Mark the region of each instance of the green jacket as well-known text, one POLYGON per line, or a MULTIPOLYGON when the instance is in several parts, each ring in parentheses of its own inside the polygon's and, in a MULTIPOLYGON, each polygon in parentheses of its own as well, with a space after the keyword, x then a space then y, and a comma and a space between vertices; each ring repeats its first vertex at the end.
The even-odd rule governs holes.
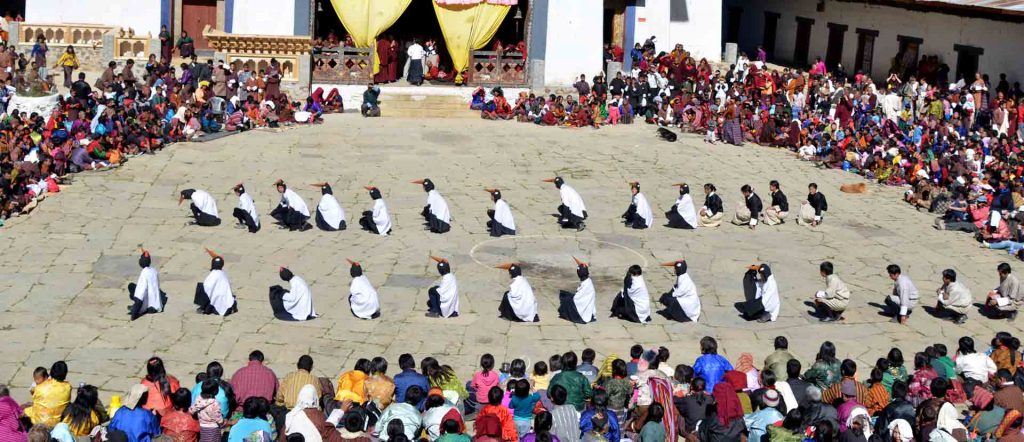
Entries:
POLYGON ((578 411, 582 411, 586 402, 592 395, 592 390, 591 385, 587 378, 573 369, 572 371, 562 371, 555 375, 551 380, 548 389, 549 395, 552 388, 556 385, 560 385, 567 390, 567 404, 573 405, 578 411))
POLYGON ((771 369, 776 377, 777 381, 784 381, 788 379, 787 370, 786 372, 788 361, 791 359, 798 359, 785 349, 777 349, 764 360, 764 370, 771 369))

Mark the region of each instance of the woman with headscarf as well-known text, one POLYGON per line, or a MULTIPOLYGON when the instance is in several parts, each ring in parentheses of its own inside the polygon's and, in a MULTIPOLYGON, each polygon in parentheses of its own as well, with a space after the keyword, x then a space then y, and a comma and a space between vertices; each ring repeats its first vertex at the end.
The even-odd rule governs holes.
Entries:
POLYGON ((896 442, 912 442, 914 438, 913 430, 911 424, 907 421, 903 419, 897 419, 889 423, 887 428, 889 432, 889 440, 896 442))
POLYGON ((714 399, 715 409, 714 416, 709 410, 706 415, 706 420, 713 420, 721 429, 732 430, 736 427, 743 428, 743 410, 739 398, 732 385, 728 383, 719 383, 712 389, 712 395, 714 399))
POLYGON ((777 320, 781 307, 781 302, 777 284, 769 266, 765 263, 759 266, 755 265, 750 267, 743 278, 743 284, 746 302, 740 303, 741 313, 746 320, 756 320, 761 323, 770 322, 777 320))
POLYGON ((295 407, 286 414, 284 428, 279 437, 279 442, 286 442, 290 434, 301 434, 306 442, 341 442, 340 433, 331 425, 327 423, 324 413, 319 409, 316 389, 311 385, 304 385, 298 394, 295 407))

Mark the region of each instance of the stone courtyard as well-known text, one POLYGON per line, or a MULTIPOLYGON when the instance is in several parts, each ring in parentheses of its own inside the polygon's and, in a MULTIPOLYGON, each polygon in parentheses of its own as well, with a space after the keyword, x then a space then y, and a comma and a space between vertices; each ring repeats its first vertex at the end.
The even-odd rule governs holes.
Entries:
POLYGON ((989 320, 973 311, 965 326, 935 319, 919 307, 906 327, 879 316, 879 305, 892 286, 883 269, 890 263, 899 263, 920 289, 922 306, 934 305, 941 270, 954 267, 979 303, 997 282, 995 267, 1007 255, 980 249, 968 234, 933 231, 931 214, 917 212, 899 200, 903 189, 872 186, 863 196, 839 193, 840 184, 860 181, 856 176, 798 161, 790 152, 752 146, 706 145, 694 134, 669 144, 655 137, 653 128, 644 124, 579 130, 480 120, 368 119, 348 114, 328 117, 326 124, 278 132, 256 131, 199 144, 177 144, 155 155, 132 159, 121 169, 75 175, 73 185, 43 201, 30 216, 13 219, 0 234, 0 357, 0 382, 12 385, 15 398, 26 399, 33 369, 64 358, 70 367, 69 381, 93 383, 107 395, 122 393, 143 374, 145 358, 159 354, 184 385, 211 360, 222 360, 229 374, 243 364, 250 350, 261 349, 276 372, 283 377, 302 353, 314 356, 316 373, 333 378, 361 357, 385 356, 396 365, 398 354, 433 355, 468 377, 482 353, 491 352, 499 362, 521 357, 531 364, 555 353, 593 347, 602 359, 611 353, 626 357, 631 344, 664 345, 672 351, 671 365, 694 362, 702 335, 718 337, 722 352, 733 362, 742 351, 752 351, 760 365, 776 335, 785 335, 807 368, 822 340, 834 340, 840 356, 869 366, 895 344, 908 355, 936 342, 954 349, 957 337, 971 335, 982 345, 999 329, 1019 333, 1019 324, 989 320), (691 232, 661 227, 678 193, 671 183, 688 182, 699 207, 705 181, 717 184, 729 218, 741 200, 740 185, 750 183, 768 205, 768 180, 779 179, 795 211, 812 181, 829 197, 827 223, 813 229, 790 223, 753 230, 730 224, 691 232), (652 298, 672 288, 672 270, 656 264, 684 257, 702 296, 703 314, 698 323, 672 323, 659 316, 645 326, 607 318, 607 311, 629 264, 641 264, 652 298), (314 208, 320 192, 307 184, 327 180, 346 211, 349 230, 338 232, 277 230, 268 214, 279 199, 272 183, 281 177, 314 208), (783 300, 782 316, 772 324, 746 323, 732 305, 743 298, 741 279, 748 264, 771 263, 783 300), (195 286, 210 269, 204 246, 222 253, 241 310, 228 318, 196 315, 192 301, 195 286), (310 283, 319 320, 299 323, 276 322, 267 303, 268 286, 279 284, 277 266, 287 266, 310 283), (497 319, 496 310, 509 278, 495 263, 521 261, 539 301, 541 323, 515 324, 497 319), (128 321, 126 285, 138 277, 138 247, 150 249, 169 302, 164 313, 128 321), (805 303, 823 283, 817 264, 829 259, 854 293, 844 324, 821 324, 809 316, 805 303), (557 291, 576 289, 574 255, 590 263, 598 294, 599 321, 579 327, 557 318, 557 291), (448 256, 460 284, 462 316, 447 320, 424 318, 427 290, 438 277, 429 255, 448 256), (360 261, 382 299, 382 318, 372 321, 354 319, 347 305, 348 269, 345 257, 360 261), (558 174, 582 194, 590 215, 585 232, 561 230, 552 215, 558 203, 557 189, 541 180, 558 174), (452 231, 442 236, 423 231, 419 216, 426 194, 409 180, 431 177, 452 208, 452 231), (224 224, 210 229, 188 225, 188 207, 176 205, 180 189, 203 188, 216 197, 224 224), (372 205, 363 185, 380 186, 396 225, 392 237, 379 237, 358 230, 358 215, 372 205), (642 231, 625 228, 618 218, 630 201, 627 181, 639 180, 659 219, 656 227, 642 231), (519 236, 491 239, 484 226, 491 203, 484 187, 499 187, 514 211, 519 236), (232 228, 231 210, 238 203, 230 187, 243 180, 260 211, 264 228, 256 235, 232 228))

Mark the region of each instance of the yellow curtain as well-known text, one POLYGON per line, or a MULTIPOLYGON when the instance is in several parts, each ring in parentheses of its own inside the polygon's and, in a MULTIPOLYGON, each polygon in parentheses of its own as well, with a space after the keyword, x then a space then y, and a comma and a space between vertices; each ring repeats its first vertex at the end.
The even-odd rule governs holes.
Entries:
POLYGON ((375 45, 376 38, 385 30, 395 23, 410 4, 412 0, 331 0, 334 9, 346 30, 352 37, 356 47, 371 48, 373 57, 373 74, 379 73, 380 61, 377 56, 375 45))
POLYGON ((482 48, 490 42, 511 7, 507 5, 497 5, 484 2, 473 5, 441 5, 434 1, 434 8, 450 55, 457 74, 456 83, 462 83, 462 71, 468 67, 470 52, 482 48))

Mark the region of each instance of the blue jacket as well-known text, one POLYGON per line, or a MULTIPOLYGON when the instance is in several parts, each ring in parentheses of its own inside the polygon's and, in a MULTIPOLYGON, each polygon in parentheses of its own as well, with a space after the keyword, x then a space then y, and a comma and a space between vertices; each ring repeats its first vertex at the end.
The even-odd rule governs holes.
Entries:
POLYGON ((404 402, 407 389, 412 386, 419 386, 422 390, 425 397, 430 388, 427 378, 414 370, 406 370, 394 376, 395 392, 395 402, 404 402))
MULTIPOLYGON (((619 442, 621 438, 620 426, 617 420, 617 416, 614 412, 606 411, 605 415, 608 423, 608 431, 604 435, 608 442, 619 442)), ((593 408, 589 408, 580 414, 580 428, 582 435, 592 431, 592 418, 597 411, 593 408)))
POLYGON ((722 381, 725 372, 733 370, 733 367, 729 361, 720 355, 714 354, 706 354, 697 358, 693 367, 694 371, 694 377, 700 377, 704 379, 706 383, 706 392, 711 393, 715 385, 722 381))
POLYGON ((132 409, 122 406, 115 414, 108 427, 108 430, 118 430, 125 433, 129 442, 150 442, 151 438, 160 435, 160 429, 159 420, 152 412, 141 407, 137 407, 132 409))

